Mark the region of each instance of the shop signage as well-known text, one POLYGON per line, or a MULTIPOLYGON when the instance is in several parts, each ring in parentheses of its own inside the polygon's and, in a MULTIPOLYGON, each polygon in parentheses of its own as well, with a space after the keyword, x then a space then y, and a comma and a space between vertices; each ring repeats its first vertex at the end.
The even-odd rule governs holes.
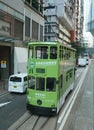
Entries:
POLYGON ((6 60, 1 60, 1 68, 6 68, 6 60))

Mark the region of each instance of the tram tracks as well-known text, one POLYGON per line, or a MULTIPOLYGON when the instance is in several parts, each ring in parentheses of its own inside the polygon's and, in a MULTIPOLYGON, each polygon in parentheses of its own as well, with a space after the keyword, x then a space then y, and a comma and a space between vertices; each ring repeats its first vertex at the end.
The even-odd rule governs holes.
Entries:
POLYGON ((47 117, 41 116, 33 115, 30 113, 26 112, 26 113, 23 117, 23 119, 20 119, 11 126, 8 130, 24 130, 22 129, 27 130, 51 130, 49 129, 53 130, 57 130, 57 125, 58 115, 57 115, 53 117, 47 117))
POLYGON ((44 129, 45 126, 48 121, 49 121, 50 117, 45 117, 34 115, 29 112, 26 112, 20 119, 11 126, 8 130, 24 130, 22 129, 29 130, 40 130, 44 129))

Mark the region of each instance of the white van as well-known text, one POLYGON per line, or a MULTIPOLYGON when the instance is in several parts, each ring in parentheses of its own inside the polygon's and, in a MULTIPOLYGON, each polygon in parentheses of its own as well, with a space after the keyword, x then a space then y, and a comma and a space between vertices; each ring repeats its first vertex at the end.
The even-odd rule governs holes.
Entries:
POLYGON ((87 63, 86 58, 79 57, 78 60, 78 66, 80 66, 85 67, 87 63))
POLYGON ((19 74, 11 75, 9 78, 9 82, 8 91, 11 92, 15 92, 24 93, 26 91, 27 85, 27 74, 25 73, 21 73, 19 74))

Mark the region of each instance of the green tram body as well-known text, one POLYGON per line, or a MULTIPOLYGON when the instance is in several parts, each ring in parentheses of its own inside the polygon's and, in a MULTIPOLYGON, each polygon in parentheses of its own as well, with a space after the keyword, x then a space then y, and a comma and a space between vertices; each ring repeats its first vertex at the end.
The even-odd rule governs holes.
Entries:
POLYGON ((28 44, 28 79, 27 98, 27 109, 31 111, 34 114, 43 115, 47 115, 47 116, 51 115, 55 115, 58 113, 64 102, 66 97, 70 90, 72 90, 74 86, 75 67, 76 60, 75 57, 75 49, 63 45, 57 42, 32 42, 28 44))

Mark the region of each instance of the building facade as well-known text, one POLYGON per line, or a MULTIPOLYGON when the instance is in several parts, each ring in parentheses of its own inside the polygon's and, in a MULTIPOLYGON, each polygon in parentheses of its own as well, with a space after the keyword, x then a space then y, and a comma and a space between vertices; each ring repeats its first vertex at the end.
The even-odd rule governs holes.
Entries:
MULTIPOLYGON (((70 33, 73 29, 74 31, 74 21, 73 17, 74 9, 74 0, 71 1, 71 2, 63 0, 62 1, 60 0, 44 0, 45 5, 44 7, 45 23, 45 31, 44 40, 47 41, 58 41, 64 44, 70 44, 71 40, 71 33, 70 33)), ((73 36, 72 38, 74 38, 73 36)))
POLYGON ((83 4, 83 0, 75 0, 75 37, 76 39, 74 40, 80 43, 82 43, 83 33, 83 27, 84 23, 83 25, 84 21, 84 11, 83 4))
POLYGON ((0 0, 0 80, 8 78, 10 74, 21 72, 26 72, 27 62, 27 52, 26 41, 30 41, 28 40, 35 41, 41 41, 43 40, 44 26, 43 7, 43 1, 41 0, 15 0, 17 1, 9 0, 0 0))
POLYGON ((45 23, 45 33, 44 40, 47 41, 58 41, 64 44, 72 44, 70 43, 75 42, 77 41, 81 42, 82 38, 83 28, 83 1, 79 0, 61 0, 63 1, 59 0, 44 0, 45 5, 44 7, 45 23))
POLYGON ((87 25, 87 31, 90 32, 91 32, 91 33, 94 37, 94 12, 93 14, 94 10, 94 1, 92 0, 90 0, 88 5, 89 11, 88 17, 89 15, 87 25))

